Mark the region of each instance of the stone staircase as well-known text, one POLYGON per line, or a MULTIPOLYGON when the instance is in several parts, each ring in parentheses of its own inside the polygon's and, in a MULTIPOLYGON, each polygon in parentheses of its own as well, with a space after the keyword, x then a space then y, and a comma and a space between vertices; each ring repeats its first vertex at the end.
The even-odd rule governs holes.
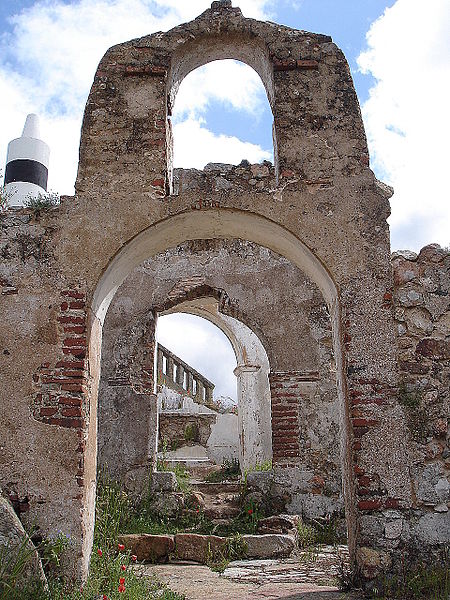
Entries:
MULTIPOLYGON (((136 555, 139 561, 164 562, 176 560, 189 561, 207 564, 216 560, 222 560, 226 557, 232 543, 236 543, 236 535, 230 537, 199 533, 194 528, 172 535, 155 535, 147 533, 131 534, 121 536, 120 541, 131 553, 136 555)), ((190 481, 187 506, 183 512, 194 516, 199 513, 213 527, 207 531, 236 531, 236 523, 240 524, 239 518, 246 517, 239 500, 243 485, 237 480, 214 482, 204 481, 212 471, 210 465, 191 465, 190 474, 190 481)), ((238 538, 243 559, 269 559, 288 558, 297 548, 297 527, 298 517, 289 515, 278 515, 259 520, 257 531, 251 534, 244 533, 238 538)))
POLYGON ((230 482, 212 483, 194 480, 191 484, 192 492, 199 498, 199 508, 201 508, 207 518, 216 523, 218 522, 222 523, 237 516, 240 512, 239 497, 241 486, 239 482, 230 482))

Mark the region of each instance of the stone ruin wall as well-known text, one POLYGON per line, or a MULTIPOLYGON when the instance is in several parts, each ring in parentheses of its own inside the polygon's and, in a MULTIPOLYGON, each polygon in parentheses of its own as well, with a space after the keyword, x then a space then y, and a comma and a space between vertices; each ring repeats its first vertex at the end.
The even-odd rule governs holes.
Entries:
POLYGON ((414 506, 423 510, 423 515, 412 510, 414 526, 427 543, 445 543, 450 537, 449 505, 450 501, 450 284, 450 252, 434 244, 423 248, 418 255, 412 252, 397 252, 393 254, 395 318, 398 336, 398 365, 400 377, 399 397, 411 435, 411 464, 414 495, 414 506))
MULTIPOLYGON (((444 433, 431 433, 425 445, 414 441, 405 401, 398 395, 397 342, 409 336, 397 337, 387 219, 392 191, 377 182, 369 167, 368 150, 357 99, 346 59, 329 37, 244 18, 240 10, 218 2, 191 23, 110 48, 99 65, 84 114, 75 198, 64 197, 59 207, 37 216, 25 208, 0 214, 2 307, 1 351, 3 428, 0 477, 3 490, 17 495, 18 502, 45 535, 60 529, 72 538, 71 558, 75 574, 85 578, 92 544, 96 474, 96 415, 102 319, 117 286, 142 261, 194 238, 241 238, 271 248, 304 271, 319 287, 330 311, 336 360, 337 388, 342 408, 343 470, 351 555, 368 580, 399 569, 404 559, 433 561, 439 540, 449 541, 448 514, 437 509, 443 488, 440 464, 445 464, 444 433), (258 177, 249 178, 239 191, 214 185, 204 193, 184 185, 173 195, 170 109, 180 81, 193 69, 209 61, 224 58, 242 59, 261 75, 274 114, 275 182, 258 190, 258 177)), ((400 349, 408 362, 430 367, 430 377, 404 370, 404 379, 419 377, 421 386, 437 386, 448 342, 436 335, 415 337, 411 329, 411 347, 400 349)), ((434 423, 448 417, 447 407, 440 408, 432 387, 421 394, 421 402, 429 403, 434 423)), ((280 389, 301 396, 291 380, 280 377, 271 381, 275 397, 280 389)), ((145 372, 136 374, 144 393, 151 382, 145 372)), ((405 306, 405 314, 413 323, 418 308, 405 306)), ((136 402, 150 403, 152 394, 141 393, 136 402)), ((443 299, 430 291, 426 301, 443 299)), ((271 362, 276 367, 284 359, 282 354, 271 362)), ((413 278, 406 286, 419 285, 413 278)))

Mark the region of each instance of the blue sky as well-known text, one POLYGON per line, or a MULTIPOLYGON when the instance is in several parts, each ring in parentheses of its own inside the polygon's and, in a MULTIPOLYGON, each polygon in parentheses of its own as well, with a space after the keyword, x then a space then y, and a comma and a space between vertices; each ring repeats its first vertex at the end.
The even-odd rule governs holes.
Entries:
MULTIPOLYGON (((437 242, 444 246, 450 243, 450 201, 447 183, 450 91, 450 2, 445 0, 310 0, 234 0, 246 16, 274 21, 296 28, 329 34, 347 56, 360 102, 368 140, 372 167, 377 177, 394 187, 390 220, 392 249, 407 248, 417 251, 428 243, 437 242)), ((7 142, 20 135, 27 112, 36 112, 40 115, 42 136, 51 146, 49 187, 60 194, 72 194, 77 165, 80 127, 84 106, 98 61, 110 45, 160 30, 165 30, 194 18, 211 5, 207 0, 0 0, 0 167, 4 171, 7 142)), ((201 168, 208 161, 238 163, 244 157, 254 163, 269 158, 272 150, 271 131, 272 115, 259 77, 248 66, 228 61, 219 61, 196 70, 183 81, 176 101, 174 119, 176 166, 201 168)))

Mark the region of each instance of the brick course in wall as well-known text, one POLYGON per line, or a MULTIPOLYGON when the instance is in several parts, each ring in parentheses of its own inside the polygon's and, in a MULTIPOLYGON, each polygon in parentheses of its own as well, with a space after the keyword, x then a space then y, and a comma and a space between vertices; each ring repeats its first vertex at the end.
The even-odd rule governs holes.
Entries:
POLYGON ((58 318, 58 336, 61 347, 60 359, 53 364, 49 362, 42 363, 39 369, 33 376, 33 382, 36 392, 32 401, 31 410, 34 418, 46 424, 50 425, 78 430, 79 445, 77 451, 79 455, 79 467, 76 477, 79 486, 83 486, 84 463, 83 456, 85 448, 85 431, 87 411, 86 401, 88 388, 86 322, 86 301, 85 294, 77 290, 63 290, 61 294, 61 302, 58 318))
POLYGON ((298 464, 300 455, 300 445, 299 406, 302 401, 301 390, 302 384, 306 381, 316 381, 320 378, 318 372, 303 373, 299 372, 273 372, 268 375, 271 393, 272 413, 272 439, 273 461, 277 466, 292 466, 298 464))

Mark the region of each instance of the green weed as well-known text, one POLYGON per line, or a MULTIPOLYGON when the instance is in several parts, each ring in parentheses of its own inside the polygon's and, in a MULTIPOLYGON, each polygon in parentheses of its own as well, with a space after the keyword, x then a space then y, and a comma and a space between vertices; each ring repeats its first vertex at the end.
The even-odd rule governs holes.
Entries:
POLYGON ((42 212, 50 209, 60 204, 60 198, 58 194, 54 192, 43 192, 35 196, 30 196, 26 199, 25 204, 26 207, 32 210, 36 217, 42 212))
POLYGON ((239 460, 235 458, 229 459, 224 459, 222 463, 221 467, 219 471, 214 471, 208 475, 205 480, 211 483, 216 483, 229 480, 235 480, 239 478, 241 474, 239 460))

